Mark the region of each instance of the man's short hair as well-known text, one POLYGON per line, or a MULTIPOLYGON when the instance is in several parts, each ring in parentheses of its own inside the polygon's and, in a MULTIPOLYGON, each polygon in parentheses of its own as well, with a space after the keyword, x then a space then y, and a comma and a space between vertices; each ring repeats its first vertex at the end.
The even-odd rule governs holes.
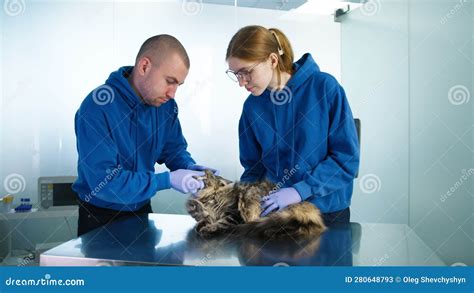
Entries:
POLYGON ((190 63, 188 55, 183 45, 175 37, 166 34, 162 34, 151 37, 144 42, 141 47, 137 55, 136 60, 136 66, 138 63, 139 59, 145 56, 149 58, 159 66, 164 58, 167 58, 170 54, 174 53, 178 54, 181 58, 186 67, 189 69, 190 63))

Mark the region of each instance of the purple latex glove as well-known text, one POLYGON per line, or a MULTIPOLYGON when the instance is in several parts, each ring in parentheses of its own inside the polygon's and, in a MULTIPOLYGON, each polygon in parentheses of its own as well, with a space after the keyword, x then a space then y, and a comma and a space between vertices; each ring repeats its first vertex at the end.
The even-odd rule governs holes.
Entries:
POLYGON ((201 165, 195 164, 192 164, 188 165, 187 169, 196 171, 200 171, 209 170, 213 172, 215 176, 216 175, 219 175, 220 172, 216 169, 201 165))
POLYGON ((180 192, 185 193, 189 193, 189 192, 194 194, 204 187, 204 183, 202 179, 198 179, 194 178, 204 176, 204 172, 190 170, 184 169, 179 169, 174 171, 170 172, 170 183, 172 188, 180 192))
POLYGON ((291 188, 282 188, 275 192, 270 194, 263 197, 261 203, 261 207, 263 211, 261 214, 261 217, 267 216, 270 212, 280 210, 292 204, 298 203, 302 201, 301 197, 295 188, 289 187, 291 188))

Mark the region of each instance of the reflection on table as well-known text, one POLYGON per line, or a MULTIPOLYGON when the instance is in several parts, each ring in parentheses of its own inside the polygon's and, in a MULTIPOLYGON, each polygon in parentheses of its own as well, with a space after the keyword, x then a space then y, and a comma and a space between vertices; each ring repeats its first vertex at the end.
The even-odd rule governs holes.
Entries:
POLYGON ((313 239, 297 240, 293 239, 277 240, 237 239, 231 235, 210 239, 201 239, 194 232, 195 221, 190 216, 184 215, 150 214, 146 216, 128 218, 90 232, 54 248, 41 255, 40 264, 47 266, 146 265, 228 266, 354 266, 393 265, 444 265, 442 261, 428 248, 408 226, 391 224, 362 224, 354 223, 333 225, 319 237, 313 239))

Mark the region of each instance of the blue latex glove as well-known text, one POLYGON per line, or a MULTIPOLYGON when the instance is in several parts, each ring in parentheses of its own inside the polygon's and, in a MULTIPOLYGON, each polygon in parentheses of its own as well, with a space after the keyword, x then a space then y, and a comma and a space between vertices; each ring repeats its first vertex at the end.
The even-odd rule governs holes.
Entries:
POLYGON ((295 188, 291 187, 289 188, 282 188, 275 192, 263 197, 261 203, 261 207, 263 211, 261 214, 261 217, 267 216, 270 212, 280 210, 292 204, 298 203, 302 201, 301 197, 295 188))
POLYGON ((188 165, 187 169, 196 171, 200 171, 209 170, 213 172, 215 176, 216 175, 219 175, 220 172, 216 169, 201 165, 195 164, 192 164, 188 165))
POLYGON ((198 179, 194 178, 204 176, 204 172, 200 171, 196 171, 184 169, 180 169, 170 172, 170 183, 172 188, 180 192, 185 193, 189 193, 189 192, 194 194, 204 187, 204 183, 202 179, 198 179))

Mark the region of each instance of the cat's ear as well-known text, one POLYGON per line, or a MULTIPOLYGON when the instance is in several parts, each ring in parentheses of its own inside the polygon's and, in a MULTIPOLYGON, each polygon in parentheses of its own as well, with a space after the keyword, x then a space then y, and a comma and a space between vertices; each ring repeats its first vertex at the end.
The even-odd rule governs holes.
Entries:
POLYGON ((219 181, 216 177, 213 172, 209 170, 205 170, 205 176, 204 183, 206 187, 215 187, 219 186, 219 181))
POLYGON ((204 182, 206 187, 210 187, 219 188, 223 186, 229 185, 229 184, 233 183, 233 182, 224 178, 220 176, 214 175, 214 173, 213 172, 209 170, 205 170, 205 177, 204 182))
POLYGON ((205 175, 207 178, 211 178, 215 177, 214 174, 211 170, 207 169, 205 170, 204 171, 205 175))

